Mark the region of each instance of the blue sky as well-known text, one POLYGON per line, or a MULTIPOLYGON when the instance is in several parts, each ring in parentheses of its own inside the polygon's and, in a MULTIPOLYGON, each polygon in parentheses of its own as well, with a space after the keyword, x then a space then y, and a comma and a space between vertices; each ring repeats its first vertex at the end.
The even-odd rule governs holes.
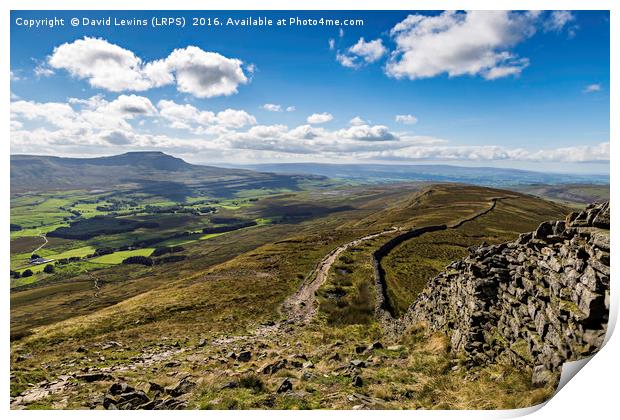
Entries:
POLYGON ((162 150, 198 163, 308 162, 445 163, 480 166, 497 166, 560 171, 608 173, 609 162, 609 14, 605 12, 284 12, 12 12, 11 41, 11 152, 80 156, 122 153, 131 150, 162 150), (71 27, 69 18, 147 19, 172 15, 176 16, 226 19, 265 16, 274 20, 291 17, 364 20, 361 26, 184 27, 71 27), (18 18, 41 19, 52 17, 65 18, 65 26, 30 28, 18 25, 18 18))

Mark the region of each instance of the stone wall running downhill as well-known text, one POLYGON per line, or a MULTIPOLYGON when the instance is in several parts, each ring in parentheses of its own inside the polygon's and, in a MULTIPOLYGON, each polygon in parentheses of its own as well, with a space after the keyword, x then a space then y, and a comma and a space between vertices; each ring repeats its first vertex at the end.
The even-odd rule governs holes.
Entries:
POLYGON ((470 250, 470 256, 449 265, 446 270, 430 281, 428 286, 418 297, 405 316, 405 324, 425 322, 431 330, 446 332, 450 337, 452 349, 466 354, 469 362, 478 365, 490 362, 509 362, 520 366, 527 365, 533 368, 533 383, 540 385, 557 379, 561 365, 566 361, 575 360, 592 354, 602 346, 607 326, 609 309, 610 256, 609 228, 610 224, 609 202, 589 206, 581 213, 571 213, 565 221, 543 222, 535 232, 521 234, 516 241, 490 246, 481 246, 470 250))

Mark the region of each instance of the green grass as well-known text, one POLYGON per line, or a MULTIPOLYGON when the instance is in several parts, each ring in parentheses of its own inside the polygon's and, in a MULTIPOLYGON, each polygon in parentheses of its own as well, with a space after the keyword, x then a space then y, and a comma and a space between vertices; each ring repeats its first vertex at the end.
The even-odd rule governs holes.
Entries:
MULTIPOLYGON (((546 220, 563 219, 568 210, 566 207, 524 196, 515 196, 498 202, 494 210, 478 219, 466 223, 457 229, 432 232, 409 240, 394 248, 383 260, 390 302, 397 315, 404 313, 430 280, 446 267, 451 262, 468 255, 468 247, 481 245, 484 241, 488 244, 499 243, 515 239, 519 233, 535 230, 540 223, 546 220)), ((474 204, 479 211, 489 207, 488 198, 477 193, 473 194, 452 195, 451 204, 446 203, 447 208, 457 208, 460 203, 468 205, 474 204)))
POLYGON ((57 260, 66 258, 77 257, 84 257, 91 254, 95 251, 95 247, 91 246, 83 246, 83 247, 71 249, 60 253, 53 253, 44 256, 47 258, 51 258, 57 260))
POLYGON ((98 264, 120 264, 125 259, 132 256, 149 256, 154 250, 154 248, 144 248, 140 249, 123 251, 118 251, 111 254, 105 255, 91 259, 90 262, 98 264))

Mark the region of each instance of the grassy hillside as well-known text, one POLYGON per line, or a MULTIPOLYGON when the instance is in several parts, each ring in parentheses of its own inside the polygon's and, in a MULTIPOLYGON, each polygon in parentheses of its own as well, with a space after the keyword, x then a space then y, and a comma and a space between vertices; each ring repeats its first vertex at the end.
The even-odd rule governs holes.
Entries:
POLYGON ((563 215, 565 207, 508 191, 458 185, 438 185, 424 189, 420 184, 373 187, 350 187, 274 195, 239 207, 220 217, 277 220, 183 245, 187 260, 152 267, 117 265, 68 277, 50 277, 11 292, 12 373, 12 395, 17 395, 34 383, 89 368, 92 373, 107 369, 111 378, 87 382, 73 375, 64 389, 31 402, 31 407, 82 407, 100 404, 97 399, 119 374, 136 387, 149 381, 168 386, 188 375, 197 385, 181 398, 188 408, 352 408, 356 406, 392 408, 483 408, 524 406, 544 400, 553 389, 531 387, 527 371, 499 365, 476 373, 478 379, 471 383, 468 372, 448 350, 442 337, 426 338, 422 329, 401 339, 385 337, 373 314, 374 288, 369 257, 373 250, 398 233, 392 227, 404 229, 435 223, 455 223, 488 207, 491 197, 506 197, 491 214, 453 231, 453 237, 422 237, 425 245, 406 242, 390 256, 390 295, 405 308, 427 276, 417 266, 437 267, 470 244, 510 237, 546 219, 563 215), (319 262, 335 248, 365 235, 390 230, 384 235, 345 250, 329 270, 327 282, 318 290, 319 313, 310 323, 279 324, 285 316, 280 305, 310 277, 319 262), (275 392, 286 376, 292 379, 296 393, 289 396, 275 392), (249 363, 226 356, 230 352, 238 353, 251 351, 249 363), (280 361, 285 366, 276 373, 264 374, 264 367, 280 361), (357 359, 365 360, 363 370, 348 365, 357 359), (363 349, 378 340, 383 348, 363 349), (231 381, 241 385, 222 388, 231 381))
POLYGON ((610 184, 601 185, 583 184, 547 185, 542 185, 537 185, 521 186, 516 189, 522 192, 558 202, 567 205, 580 208, 585 204, 596 202, 608 201, 610 196, 610 184))
POLYGON ((11 193, 31 191, 50 191, 108 189, 120 186, 145 193, 159 195, 175 201, 182 201, 198 191, 215 196, 231 197, 242 190, 265 190, 278 189, 299 190, 301 184, 307 181, 325 181, 325 177, 309 175, 304 176, 271 174, 239 169, 230 169, 189 164, 178 158, 159 152, 130 152, 122 155, 96 158, 65 158, 49 156, 11 155, 11 193))
MULTIPOLYGON (((438 214, 442 212, 451 212, 453 216, 445 219, 448 225, 471 216, 471 211, 482 211, 489 207, 491 198, 500 197, 493 211, 474 220, 466 222, 457 228, 427 233, 417 238, 410 239, 398 246, 383 260, 391 305, 396 314, 402 314, 415 299, 417 295, 425 286, 428 280, 436 275, 450 263, 467 255, 469 246, 476 246, 482 243, 493 244, 514 240, 520 233, 535 230, 541 221, 561 219, 569 211, 566 207, 529 196, 502 193, 498 191, 464 191, 456 194, 449 190, 434 189, 430 195, 424 195, 419 205, 419 212, 438 214)), ((421 216, 416 226, 421 227, 431 223, 428 216, 421 216)))

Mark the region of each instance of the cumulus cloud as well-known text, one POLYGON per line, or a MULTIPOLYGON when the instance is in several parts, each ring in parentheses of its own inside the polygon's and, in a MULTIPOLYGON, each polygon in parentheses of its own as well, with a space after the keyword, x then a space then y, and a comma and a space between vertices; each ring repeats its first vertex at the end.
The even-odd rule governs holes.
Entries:
POLYGON ((266 103, 266 104, 261 105, 261 108, 268 111, 273 112, 278 112, 282 111, 282 106, 277 104, 266 103))
POLYGON ((88 80, 91 86, 117 92, 125 90, 133 90, 140 91, 148 89, 154 86, 153 81, 144 73, 142 60, 132 52, 117 45, 110 43, 103 39, 86 37, 70 43, 65 43, 55 48, 48 60, 49 65, 53 68, 66 70, 74 77, 88 80))
POLYGON ((381 58, 388 50, 385 48, 381 39, 375 39, 375 40, 366 42, 362 36, 355 45, 350 47, 348 51, 353 54, 360 57, 368 63, 374 62, 381 58))
POLYGON ((353 118, 349 121, 350 126, 351 125, 363 125, 367 123, 367 122, 360 117, 358 116, 357 116, 353 118))
POLYGON ((215 113, 210 111, 202 110, 188 104, 179 104, 169 100, 160 100, 158 103, 159 113, 163 118, 170 122, 172 128, 191 130, 197 133, 205 133, 208 125, 212 133, 213 126, 217 126, 235 128, 240 128, 246 126, 257 124, 256 118, 252 115, 243 110, 228 109, 215 113))
POLYGON ((488 79, 517 75, 527 66, 528 62, 512 53, 510 49, 523 40, 532 36, 536 30, 537 12, 481 11, 459 12, 447 11, 437 16, 409 15, 406 19, 394 26, 390 33, 396 44, 396 48, 386 66, 386 72, 390 77, 415 79, 434 77, 444 73, 451 77, 466 75, 480 75, 488 79))
POLYGON ((217 113, 216 118, 217 123, 225 127, 241 128, 245 126, 254 125, 257 123, 255 117, 246 112, 242 110, 227 109, 217 113))
POLYGON ((313 114, 308 117, 307 118, 307 122, 310 124, 321 124, 326 123, 332 120, 333 120, 333 115, 329 113, 323 112, 325 113, 317 113, 313 114))
POLYGON ((157 104, 159 110, 159 114, 166 120, 170 122, 173 128, 188 129, 195 125, 207 125, 214 124, 216 120, 215 113, 208 111, 200 111, 194 106, 187 104, 178 104, 170 100, 160 100, 157 104))
POLYGON ((101 133, 101 138, 105 141, 113 145, 127 145, 132 143, 132 139, 129 133, 121 131, 111 131, 107 132, 101 133))
POLYGON ((113 92, 130 91, 143 91, 152 88, 176 83, 177 89, 181 92, 202 98, 230 95, 236 93, 239 85, 248 83, 248 79, 243 70, 243 62, 235 58, 229 58, 214 52, 207 52, 194 46, 174 50, 168 57, 150 62, 145 62, 131 51, 100 38, 85 38, 65 43, 55 48, 48 60, 49 67, 56 69, 65 69, 74 77, 87 80, 92 87, 105 89, 113 92))
POLYGON ((344 54, 338 53, 337 52, 336 59, 342 66, 350 68, 358 68, 359 66, 357 62, 356 57, 344 54))
POLYGON ((129 118, 142 115, 153 115, 157 113, 156 109, 148 98, 131 94, 133 95, 121 95, 113 101, 108 104, 104 107, 100 107, 99 110, 103 112, 113 112, 121 114, 129 118))
MULTIPOLYGON (((201 98, 207 98, 237 93, 237 86, 249 82, 242 69, 242 60, 227 58, 220 54, 212 52, 206 52, 197 47, 190 46, 183 49, 175 49, 164 61, 165 65, 170 72, 175 72, 177 88, 180 92, 188 93, 201 98)), ((157 67, 164 64, 153 64, 157 67)))
POLYGON ((416 124, 418 121, 417 117, 414 116, 409 114, 404 114, 406 115, 396 115, 395 118, 395 122, 410 125, 416 124))
POLYGON ((391 132, 387 126, 380 125, 370 126, 365 124, 363 125, 355 125, 345 129, 338 130, 335 134, 340 137, 363 141, 381 141, 396 140, 397 138, 395 134, 391 132))
POLYGON ((76 114, 72 107, 68 104, 55 102, 41 103, 30 101, 18 100, 11 103, 10 111, 12 121, 21 118, 32 121, 39 120, 58 127, 61 127, 71 123, 75 119, 76 114))
POLYGON ((584 93, 589 93, 598 92, 602 90, 602 86, 599 84, 589 84, 591 85, 587 85, 584 89, 584 93))
POLYGON ((296 107, 294 106, 288 106, 286 109, 287 112, 292 112, 296 111, 296 107))
POLYGON ((365 64, 373 63, 379 59, 388 52, 381 39, 377 39, 367 42, 362 36, 356 44, 348 48, 345 54, 338 53, 336 57, 337 61, 343 66, 353 68, 357 68, 365 64))

